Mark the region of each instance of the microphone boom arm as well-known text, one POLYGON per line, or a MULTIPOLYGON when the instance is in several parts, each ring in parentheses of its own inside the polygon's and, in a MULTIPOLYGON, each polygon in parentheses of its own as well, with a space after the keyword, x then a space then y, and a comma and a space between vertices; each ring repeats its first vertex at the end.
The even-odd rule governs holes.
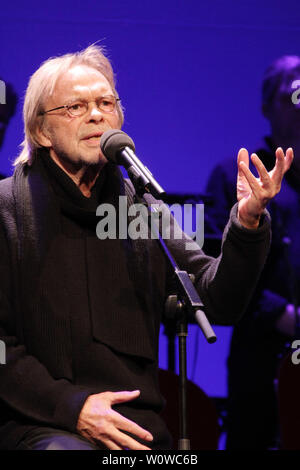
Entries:
MULTIPOLYGON (((152 174, 140 161, 136 156, 134 152, 126 145, 120 152, 122 159, 123 164, 128 171, 132 165, 133 166, 135 175, 139 175, 140 179, 138 185, 143 184, 145 192, 152 194, 156 199, 160 199, 164 200, 166 194, 162 187, 158 183, 154 178, 152 174)), ((139 193, 141 188, 139 186, 139 193)))

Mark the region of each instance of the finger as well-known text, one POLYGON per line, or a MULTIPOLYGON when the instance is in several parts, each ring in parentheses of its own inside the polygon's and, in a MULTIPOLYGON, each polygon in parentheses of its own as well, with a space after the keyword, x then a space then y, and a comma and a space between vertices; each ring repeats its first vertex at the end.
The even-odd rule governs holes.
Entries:
POLYGON ((281 167, 283 168, 284 166, 284 162, 285 156, 282 148, 280 147, 278 148, 277 148, 275 152, 276 158, 276 164, 281 167))
POLYGON ((116 427, 130 433, 131 434, 136 436, 143 440, 149 441, 153 441, 153 437, 151 433, 140 426, 139 425, 120 414, 115 411, 114 412, 114 423, 115 427, 116 427))
POLYGON ((103 443, 108 449, 113 450, 122 450, 125 449, 118 444, 112 440, 110 439, 104 439, 99 442, 103 443))
POLYGON ((242 161, 239 166, 241 172, 245 177, 254 195, 258 197, 260 189, 260 185, 257 179, 252 173, 243 161, 242 161))
POLYGON ((285 161, 285 172, 289 169, 293 161, 294 157, 294 153, 292 148, 288 148, 286 152, 285 161))
POLYGON ((247 150, 243 148, 241 148, 238 153, 237 159, 238 169, 237 180, 238 182, 242 180, 243 177, 244 179, 244 174, 241 170, 240 164, 243 162, 248 168, 249 166, 249 156, 247 150))
POLYGON ((111 403, 112 405, 129 401, 136 399, 140 394, 140 390, 136 390, 134 391, 130 391, 112 392, 111 395, 111 403))
POLYGON ((140 443, 131 437, 118 430, 114 433, 114 434, 113 438, 117 445, 121 445, 123 449, 124 448, 127 448, 131 450, 151 450, 150 448, 140 443))
POLYGON ((242 194, 245 190, 250 191, 250 187, 248 190, 247 185, 247 180, 240 166, 242 163, 246 165, 246 167, 249 167, 249 156, 247 150, 243 148, 241 148, 238 153, 237 160, 238 169, 237 178, 237 194, 242 194))
POLYGON ((290 147, 287 151, 285 156, 283 151, 281 147, 277 148, 275 153, 276 157, 276 163, 272 173, 272 178, 274 182, 278 185, 280 185, 284 174, 290 167, 293 160, 293 151, 290 147))
POLYGON ((283 151, 282 148, 277 148, 275 152, 276 157, 276 161, 275 166, 272 172, 272 177, 273 181, 277 184, 280 184, 284 173, 285 171, 285 156, 283 151))
POLYGON ((251 160, 255 166, 258 172, 260 179, 264 186, 267 186, 271 184, 271 179, 268 172, 260 159, 256 154, 252 154, 251 156, 251 160))
POLYGON ((240 163, 243 162, 245 163, 248 168, 249 166, 249 156, 248 152, 245 148, 241 148, 238 153, 237 161, 239 166, 240 163))

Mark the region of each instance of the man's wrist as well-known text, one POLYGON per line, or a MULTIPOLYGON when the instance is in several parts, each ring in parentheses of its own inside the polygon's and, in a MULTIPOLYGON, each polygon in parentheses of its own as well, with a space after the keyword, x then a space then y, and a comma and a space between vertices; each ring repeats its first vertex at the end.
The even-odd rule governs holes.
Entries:
POLYGON ((248 229, 256 229, 259 227, 260 219, 261 216, 260 215, 248 217, 247 218, 241 217, 240 213, 238 211, 238 220, 242 226, 248 229))

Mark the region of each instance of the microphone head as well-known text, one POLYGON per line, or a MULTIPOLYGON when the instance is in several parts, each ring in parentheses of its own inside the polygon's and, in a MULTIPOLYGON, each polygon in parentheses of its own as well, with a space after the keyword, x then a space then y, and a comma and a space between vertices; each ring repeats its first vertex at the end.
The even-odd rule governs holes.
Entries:
POLYGON ((118 154, 123 148, 128 147, 134 151, 135 151, 135 146, 132 140, 127 134, 120 130, 116 129, 112 129, 107 131, 101 136, 100 143, 100 147, 102 152, 107 159, 113 163, 118 164, 118 154))

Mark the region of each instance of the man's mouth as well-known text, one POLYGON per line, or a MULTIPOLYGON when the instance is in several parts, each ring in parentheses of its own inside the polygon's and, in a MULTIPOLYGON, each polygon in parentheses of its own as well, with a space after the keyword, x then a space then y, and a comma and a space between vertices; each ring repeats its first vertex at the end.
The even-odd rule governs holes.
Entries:
POLYGON ((100 139, 102 135, 102 133, 92 133, 88 135, 83 138, 82 140, 100 140, 100 139))

